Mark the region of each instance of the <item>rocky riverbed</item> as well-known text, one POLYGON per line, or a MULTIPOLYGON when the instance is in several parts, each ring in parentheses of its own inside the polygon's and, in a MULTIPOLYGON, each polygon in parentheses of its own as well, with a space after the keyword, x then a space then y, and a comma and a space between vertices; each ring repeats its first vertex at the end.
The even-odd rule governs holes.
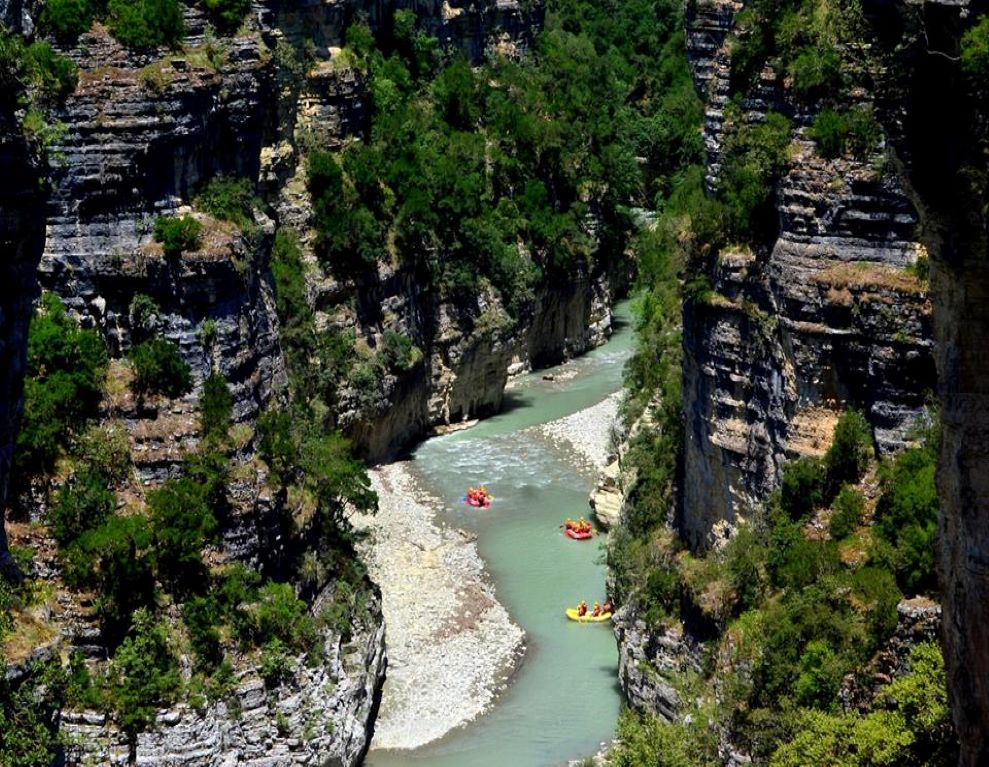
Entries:
POLYGON ((597 472, 603 470, 609 461, 611 450, 611 438, 612 430, 617 420, 618 411, 622 396, 621 392, 617 392, 594 405, 564 417, 535 427, 531 427, 529 431, 549 441, 558 447, 572 451, 588 469, 597 472))
POLYGON ((379 497, 378 515, 354 520, 372 534, 364 549, 371 576, 381 587, 387 631, 388 669, 372 746, 376 749, 412 749, 430 742, 481 714, 505 686, 524 652, 524 634, 497 599, 474 541, 467 532, 439 525, 434 515, 444 502, 421 491, 411 475, 406 461, 371 469, 371 481, 379 497))

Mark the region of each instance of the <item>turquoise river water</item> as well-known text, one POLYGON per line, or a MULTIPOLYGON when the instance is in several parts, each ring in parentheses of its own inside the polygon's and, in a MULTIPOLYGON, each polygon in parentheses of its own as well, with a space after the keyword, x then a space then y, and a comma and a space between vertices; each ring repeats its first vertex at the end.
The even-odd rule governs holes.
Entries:
POLYGON ((567 621, 563 609, 582 600, 603 600, 606 583, 599 538, 584 543, 565 539, 559 526, 565 518, 589 514, 587 499, 594 478, 569 455, 525 429, 587 408, 620 389, 623 364, 632 346, 627 303, 616 307, 616 331, 607 344, 556 370, 530 374, 507 394, 504 411, 468 430, 428 440, 415 449, 412 469, 420 483, 435 496, 449 500, 440 520, 478 534, 478 548, 495 583, 498 598, 526 633, 526 654, 512 682, 485 714, 434 742, 412 751, 370 751, 366 764, 371 766, 424 765, 439 767, 551 767, 594 753, 602 742, 612 739, 620 705, 615 642, 609 625, 583 625, 567 621), (467 485, 484 481, 497 500, 489 510, 479 512, 457 503, 467 485), (576 377, 547 382, 543 374, 576 371, 576 377))

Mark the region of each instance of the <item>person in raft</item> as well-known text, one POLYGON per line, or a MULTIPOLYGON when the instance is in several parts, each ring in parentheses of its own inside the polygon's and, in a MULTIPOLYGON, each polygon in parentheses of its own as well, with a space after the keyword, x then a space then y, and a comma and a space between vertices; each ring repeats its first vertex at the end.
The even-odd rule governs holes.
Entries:
POLYGON ((599 603, 595 601, 593 610, 592 617, 599 617, 602 613, 602 609, 599 603))
POLYGON ((606 600, 601 609, 604 614, 609 614, 613 612, 613 607, 611 603, 610 599, 606 599, 606 600))
POLYGON ((587 613, 587 602, 582 600, 579 605, 577 611, 578 617, 584 617, 587 613))
POLYGON ((568 517, 566 520, 565 524, 565 528, 566 530, 570 530, 574 529, 574 523, 572 519, 568 517))

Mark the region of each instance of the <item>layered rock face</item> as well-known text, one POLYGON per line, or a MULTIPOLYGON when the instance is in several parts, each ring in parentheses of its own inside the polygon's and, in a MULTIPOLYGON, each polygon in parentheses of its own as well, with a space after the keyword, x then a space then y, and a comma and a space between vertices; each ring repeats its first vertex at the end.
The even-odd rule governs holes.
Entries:
MULTIPOLYGON (((7 478, 21 385, 28 318, 39 288, 54 291, 86 326, 98 328, 107 339, 113 360, 103 415, 125 425, 136 470, 135 495, 179 473, 184 458, 198 447, 201 384, 210 373, 222 374, 234 397, 235 444, 221 554, 275 573, 287 538, 278 525, 286 513, 267 488, 263 465, 256 461, 256 418, 264 408, 286 397, 286 376, 268 261, 276 226, 296 229, 308 250, 311 213, 300 170, 306 146, 333 148, 365 135, 369 124, 366 73, 341 63, 337 53, 347 24, 359 16, 377 27, 391 18, 391 3, 259 2, 237 35, 215 37, 197 7, 185 7, 186 36, 184 52, 135 53, 123 48, 98 24, 66 53, 80 66, 80 86, 55 116, 66 129, 51 148, 50 196, 44 200, 24 146, 8 131, 0 129, 0 165, 8 182, 0 196, 3 283, 0 290, 0 488, 7 478), (128 368, 120 360, 141 337, 131 306, 142 295, 153 299, 155 332, 173 342, 193 371, 193 390, 184 397, 157 403, 137 401, 128 391, 128 368), (200 212, 194 199, 205 182, 218 175, 256 180, 274 218, 257 211, 257 230, 249 232, 200 212), (178 257, 167 257, 152 235, 158 216, 189 214, 204 226, 198 247, 178 257)), ((318 269, 309 270, 309 296, 321 327, 348 326, 372 346, 387 329, 407 334, 425 353, 410 373, 389 381, 374 407, 349 407, 345 391, 339 419, 366 455, 381 458, 436 425, 461 421, 499 408, 508 374, 580 352, 606 339, 610 326, 610 286, 603 274, 586 275, 575 283, 545 288, 521 322, 511 327, 494 295, 467 307, 439 302, 409 274, 383 265, 377 280, 358 291, 334 283, 318 269)), ((347 642, 327 630, 324 665, 297 668, 291 680, 266 691, 255 667, 240 663, 234 697, 199 709, 184 705, 158 713, 155 725, 130 744, 111 721, 91 712, 66 713, 62 721, 75 746, 66 753, 67 762, 206 764, 355 764, 363 756, 384 667, 384 632, 378 600, 371 600, 366 618, 347 642)), ((515 53, 528 46, 543 9, 509 2, 415 6, 426 29, 476 62, 490 49, 515 53)), ((98 655, 98 630, 87 610, 74 608, 66 643, 98 655)), ((30 34, 38 11, 33 3, 0 3, 0 15, 14 28, 30 34)), ((19 499, 27 514, 40 518, 39 493, 19 499)))
POLYGON ((469 306, 433 301, 409 278, 396 275, 380 280, 369 308, 353 314, 337 310, 332 321, 356 328, 374 347, 386 330, 401 332, 422 345, 425 353, 422 362, 400 379, 389 375, 376 403, 359 405, 356 390, 344 394, 341 421, 359 448, 370 460, 381 460, 430 429, 443 428, 497 412, 501 408, 509 376, 574 356, 603 343, 610 334, 612 290, 605 275, 578 279, 566 286, 547 286, 537 291, 531 314, 512 325, 494 292, 482 296, 469 306))
POLYGON ((367 723, 373 716, 376 696, 385 672, 384 627, 380 620, 380 600, 376 597, 369 606, 372 620, 359 623, 346 643, 333 632, 325 632, 322 662, 312 668, 297 658, 295 671, 275 689, 268 689, 254 669, 240 676, 234 696, 198 709, 186 704, 158 714, 154 727, 138 735, 135 744, 103 715, 92 712, 69 712, 62 717, 62 730, 71 744, 66 750, 66 761, 71 764, 136 765, 192 765, 214 767, 233 764, 260 767, 264 765, 323 765, 338 767, 360 763, 367 746, 367 723))
MULTIPOLYGON (((22 403, 22 388, 26 362, 26 338, 37 290, 34 274, 44 246, 43 196, 40 192, 40 169, 12 115, 0 113, 0 172, 4 181, 0 191, 0 510, 6 506, 10 470, 13 462, 13 445, 22 403)), ((13 573, 7 547, 6 532, 0 523, 0 575, 13 573)))
POLYGON ((984 3, 869 4, 863 6, 873 17, 878 40, 896 63, 896 75, 886 83, 888 121, 902 125, 896 144, 904 160, 904 175, 909 181, 924 220, 925 242, 932 256, 932 297, 934 306, 941 428, 941 448, 938 477, 941 512, 939 528, 939 565, 944 617, 943 636, 953 717, 960 744, 960 765, 971 767, 989 763, 989 515, 989 361, 985 352, 989 338, 989 244, 986 234, 984 177, 989 139, 983 77, 963 74, 956 61, 962 34, 987 9, 984 3))
MULTIPOLYGON (((895 175, 875 157, 866 162, 843 158, 830 161, 819 156, 806 134, 813 117, 790 105, 778 84, 765 77, 742 103, 743 120, 759 122, 770 108, 789 116, 794 126, 787 167, 776 190, 780 226, 777 240, 766 250, 729 249, 721 253, 710 277, 714 293, 687 306, 684 317, 684 400, 686 431, 683 500, 677 525, 686 541, 697 549, 709 544, 721 525, 732 524, 776 487, 784 461, 797 456, 823 454, 840 411, 852 407, 862 410, 872 426, 880 452, 901 448, 935 385, 930 300, 924 284, 907 270, 927 255, 916 240, 917 215, 895 175)), ((725 44, 735 7, 727 2, 701 5, 691 22, 688 48, 698 87, 708 96, 705 130, 710 184, 716 184, 724 136, 730 62, 725 44)))

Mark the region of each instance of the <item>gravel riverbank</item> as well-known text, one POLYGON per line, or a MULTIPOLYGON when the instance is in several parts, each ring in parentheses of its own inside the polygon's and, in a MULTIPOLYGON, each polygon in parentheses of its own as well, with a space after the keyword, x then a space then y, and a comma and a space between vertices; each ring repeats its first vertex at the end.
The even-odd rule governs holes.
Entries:
POLYGON ((497 600, 472 537, 460 530, 438 526, 433 512, 444 504, 441 500, 428 497, 415 483, 404 461, 371 469, 371 481, 379 497, 379 513, 354 520, 358 527, 372 530, 373 537, 363 551, 373 579, 381 586, 389 666, 372 744, 373 749, 412 749, 432 741, 481 714, 506 684, 524 652, 524 634, 497 600))
POLYGON ((612 428, 617 419, 622 393, 616 392, 595 405, 559 419, 532 428, 532 430, 555 445, 572 451, 595 471, 602 471, 610 460, 610 440, 612 428))

